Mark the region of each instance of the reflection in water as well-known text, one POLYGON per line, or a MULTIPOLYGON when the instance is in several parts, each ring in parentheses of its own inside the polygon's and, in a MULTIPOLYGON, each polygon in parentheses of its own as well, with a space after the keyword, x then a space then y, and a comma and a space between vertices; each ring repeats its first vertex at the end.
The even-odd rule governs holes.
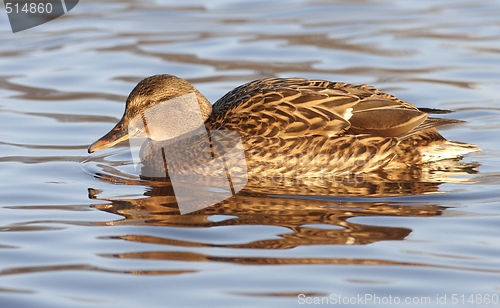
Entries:
MULTIPOLYGON (((108 225, 146 225, 197 228, 206 228, 226 226, 273 226, 286 228, 290 232, 282 233, 276 238, 229 244, 215 244, 207 242, 181 240, 164 236, 160 237, 148 235, 130 234, 118 237, 123 240, 180 247, 208 247, 254 249, 287 249, 307 245, 362 245, 384 240, 402 240, 411 232, 409 228, 366 225, 350 222, 349 218, 371 216, 439 216, 445 208, 431 204, 397 204, 386 202, 364 202, 336 201, 332 198, 321 200, 310 198, 295 198, 284 196, 268 196, 264 194, 249 193, 244 191, 218 204, 187 215, 179 215, 176 200, 169 182, 155 184, 146 194, 147 198, 123 200, 106 200, 112 202, 94 206, 104 211, 121 215, 125 219, 104 223, 108 225), (227 219, 214 221, 214 215, 223 215, 227 219)), ((289 262, 284 260, 261 258, 251 260, 247 258, 227 260, 195 253, 169 251, 167 252, 139 252, 119 254, 120 258, 137 258, 194 261, 199 260, 226 261, 242 263, 262 263, 271 264, 289 262)), ((294 263, 336 262, 301 259, 288 261, 294 263)), ((91 198, 97 199, 98 191, 90 189, 89 194, 91 198)))
MULTIPOLYGON (((270 226, 288 230, 269 237, 261 237, 257 234, 250 239, 221 244, 203 240, 177 238, 173 235, 141 234, 129 234, 113 236, 109 239, 160 245, 168 248, 158 251, 139 251, 105 254, 100 255, 106 257, 176 261, 191 261, 232 262, 242 264, 374 264, 401 265, 407 263, 391 260, 320 258, 285 258, 273 256, 219 256, 198 252, 199 248, 254 249, 268 252, 311 245, 364 245, 382 241, 405 239, 413 230, 403 227, 368 225, 351 221, 357 217, 401 216, 408 217, 431 217, 441 215, 446 208, 435 204, 387 201, 387 197, 439 193, 439 186, 445 182, 468 182, 467 174, 476 173, 477 163, 466 163, 456 160, 445 163, 447 167, 440 171, 435 168, 431 171, 420 168, 403 170, 386 174, 382 172, 363 176, 362 180, 348 179, 326 183, 297 181, 291 182, 249 179, 247 186, 237 194, 215 205, 184 215, 180 215, 177 201, 171 182, 167 179, 152 181, 133 177, 118 169, 132 162, 107 162, 96 175, 101 181, 128 186, 139 186, 148 187, 142 199, 113 199, 99 198, 100 190, 89 189, 90 199, 106 201, 106 203, 94 205, 97 209, 122 216, 123 219, 101 223, 107 225, 161 226, 179 228, 208 228, 230 226, 249 226, 253 227, 270 226), (360 196, 378 198, 374 199, 359 199, 360 196), (184 251, 189 247, 194 251, 184 251)), ((200 190, 206 189, 207 194, 218 194, 200 182, 200 190)))

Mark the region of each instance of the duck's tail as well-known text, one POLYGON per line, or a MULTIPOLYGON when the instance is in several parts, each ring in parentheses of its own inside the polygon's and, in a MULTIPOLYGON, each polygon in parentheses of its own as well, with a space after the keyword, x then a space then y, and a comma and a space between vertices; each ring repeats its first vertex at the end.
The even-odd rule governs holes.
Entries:
POLYGON ((459 158, 465 154, 473 152, 481 152, 481 149, 476 145, 461 142, 451 141, 446 140, 446 141, 432 143, 427 146, 420 149, 421 156, 424 163, 429 163, 438 161, 442 160, 459 158))

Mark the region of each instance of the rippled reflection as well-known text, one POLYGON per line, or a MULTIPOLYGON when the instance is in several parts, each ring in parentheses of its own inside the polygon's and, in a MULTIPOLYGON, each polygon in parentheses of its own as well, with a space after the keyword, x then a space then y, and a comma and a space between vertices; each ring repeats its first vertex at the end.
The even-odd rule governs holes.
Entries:
MULTIPOLYGON (((255 249, 287 249, 307 245, 361 245, 386 240, 402 240, 412 231, 408 228, 366 225, 350 222, 350 218, 372 216, 391 216, 424 217, 440 215, 445 208, 432 204, 401 204, 385 202, 363 202, 337 201, 332 197, 321 200, 313 198, 300 198, 284 195, 272 196, 244 191, 220 203, 187 215, 180 215, 170 182, 164 182, 150 188, 142 199, 102 200, 112 202, 95 205, 98 209, 123 216, 124 219, 103 223, 107 225, 146 225, 197 228, 208 228, 226 226, 271 226, 282 227, 288 230, 274 239, 256 239, 251 241, 231 244, 216 244, 208 242, 185 241, 172 238, 137 234, 133 235, 120 236, 122 240, 167 245, 177 247, 213 247, 255 249), (228 218, 221 221, 210 219, 216 215, 223 215, 228 218)), ((119 255, 119 257, 136 258, 168 259, 172 258, 189 260, 200 258, 207 260, 211 258, 190 253, 151 253, 145 252, 119 255)), ((101 200, 98 196, 99 191, 90 188, 89 193, 90 198, 101 200)), ((271 263, 281 262, 277 260, 262 260, 254 262, 271 263)), ((312 261, 304 260, 304 264, 312 261)))
MULTIPOLYGON (((218 244, 207 241, 185 240, 166 233, 162 236, 146 234, 129 234, 110 237, 108 239, 165 246, 165 250, 151 250, 101 254, 102 257, 113 258, 197 262, 227 262, 250 265, 255 264, 342 264, 434 266, 429 264, 411 263, 389 260, 364 258, 312 258, 276 257, 272 256, 256 257, 249 250, 267 251, 289 249, 311 245, 364 245, 380 241, 403 240, 413 231, 409 228, 371 225, 356 223, 349 220, 358 217, 388 217, 393 216, 416 217, 430 217, 441 215, 447 208, 434 204, 412 203, 335 201, 334 198, 323 200, 282 196, 269 196, 242 192, 216 205, 190 214, 180 215, 170 185, 166 184, 152 187, 146 194, 147 198, 122 200, 103 200, 108 202, 94 206, 100 210, 120 215, 123 219, 101 223, 106 225, 162 226, 180 228, 208 228, 236 226, 269 226, 280 227, 288 231, 279 233, 275 238, 260 238, 256 234, 252 240, 228 244, 218 244), (197 248, 211 248, 242 249, 243 256, 236 253, 222 256, 196 252, 197 248), (185 252, 185 247, 196 250, 185 252)), ((93 199, 101 200, 96 195, 100 192, 90 188, 89 194, 93 199)))

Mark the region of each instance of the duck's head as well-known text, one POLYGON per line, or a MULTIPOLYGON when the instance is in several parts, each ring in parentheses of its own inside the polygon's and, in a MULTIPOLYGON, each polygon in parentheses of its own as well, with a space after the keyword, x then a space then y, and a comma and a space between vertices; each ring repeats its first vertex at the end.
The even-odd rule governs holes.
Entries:
POLYGON ((129 95, 126 101, 125 111, 120 121, 105 135, 90 145, 88 149, 89 153, 111 147, 132 137, 148 137, 154 140, 162 140, 174 138, 200 127, 208 118, 212 111, 211 103, 191 84, 185 80, 172 75, 162 74, 164 75, 156 75, 146 78, 139 82, 129 95))

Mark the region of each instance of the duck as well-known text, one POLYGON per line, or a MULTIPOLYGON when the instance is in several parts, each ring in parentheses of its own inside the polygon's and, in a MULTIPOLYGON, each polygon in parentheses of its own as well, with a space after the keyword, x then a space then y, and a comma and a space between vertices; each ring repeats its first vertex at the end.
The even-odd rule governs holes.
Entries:
POLYGON ((417 107, 392 95, 365 84, 358 85, 317 79, 295 78, 267 78, 248 82, 228 92, 213 104, 189 82, 175 75, 161 74, 148 77, 138 83, 127 98, 123 116, 111 130, 88 147, 89 153, 108 148, 135 137, 146 139, 141 148, 140 161, 146 169, 168 174, 174 169, 178 173, 212 173, 227 165, 228 161, 221 161, 220 165, 207 171, 206 162, 215 159, 214 153, 228 153, 238 145, 242 151, 242 156, 234 155, 234 159, 244 160, 242 171, 257 177, 267 176, 310 177, 329 175, 353 175, 406 170, 410 168, 421 168, 445 160, 459 160, 464 154, 481 151, 477 145, 447 140, 436 129, 444 125, 460 123, 465 121, 429 116, 450 112, 446 110, 417 107), (213 136, 225 132, 237 133, 238 138, 222 138, 218 143, 213 136), (175 162, 168 164, 169 159, 175 162))

